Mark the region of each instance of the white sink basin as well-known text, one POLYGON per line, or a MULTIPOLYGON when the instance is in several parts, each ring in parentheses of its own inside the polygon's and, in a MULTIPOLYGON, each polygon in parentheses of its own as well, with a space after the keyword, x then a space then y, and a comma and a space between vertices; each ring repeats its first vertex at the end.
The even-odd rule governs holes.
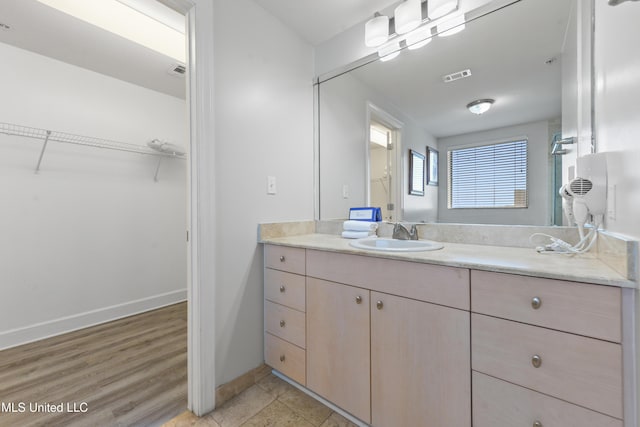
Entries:
POLYGON ((350 246, 361 249, 394 252, 409 252, 428 251, 442 249, 443 245, 440 243, 427 240, 402 240, 386 238, 377 238, 364 238, 355 240, 350 242, 350 246))

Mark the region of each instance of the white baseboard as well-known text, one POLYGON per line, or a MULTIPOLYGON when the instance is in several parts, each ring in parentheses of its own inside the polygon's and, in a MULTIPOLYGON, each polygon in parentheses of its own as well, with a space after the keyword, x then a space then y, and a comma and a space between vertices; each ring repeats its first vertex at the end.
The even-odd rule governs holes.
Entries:
POLYGON ((162 307, 187 300, 187 289, 183 290, 174 291, 141 299, 77 314, 6 331, 0 333, 0 350, 9 348, 77 330, 162 307))

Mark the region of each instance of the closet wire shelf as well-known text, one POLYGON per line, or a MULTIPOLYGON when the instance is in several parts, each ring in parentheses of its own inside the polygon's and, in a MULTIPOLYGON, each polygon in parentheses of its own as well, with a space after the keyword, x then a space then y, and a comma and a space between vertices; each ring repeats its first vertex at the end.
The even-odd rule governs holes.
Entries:
POLYGON ((0 133, 12 136, 18 136, 36 139, 43 140, 43 144, 35 171, 39 171, 43 156, 49 141, 53 141, 72 144, 144 154, 159 157, 159 159, 154 178, 156 182, 162 158, 186 158, 185 154, 181 153, 166 151, 158 151, 146 146, 127 143, 111 140, 79 135, 62 132, 30 127, 0 122, 0 133))

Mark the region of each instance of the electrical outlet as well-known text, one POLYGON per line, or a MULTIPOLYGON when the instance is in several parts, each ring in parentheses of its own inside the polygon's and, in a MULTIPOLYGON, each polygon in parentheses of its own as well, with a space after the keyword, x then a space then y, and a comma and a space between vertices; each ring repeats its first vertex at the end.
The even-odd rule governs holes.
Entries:
POLYGON ((346 184, 344 184, 342 190, 342 196, 344 199, 348 199, 349 197, 349 186, 346 184))
POLYGON ((276 182, 276 178, 273 176, 267 176, 267 194, 270 195, 274 195, 277 193, 276 182))

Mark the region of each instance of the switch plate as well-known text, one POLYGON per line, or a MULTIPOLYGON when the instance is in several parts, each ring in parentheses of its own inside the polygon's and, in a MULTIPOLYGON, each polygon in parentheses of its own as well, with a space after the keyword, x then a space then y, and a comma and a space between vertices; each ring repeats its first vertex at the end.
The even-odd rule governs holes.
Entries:
POLYGON ((344 199, 348 199, 349 197, 349 186, 346 184, 344 184, 342 190, 342 196, 344 199))
POLYGON ((274 195, 277 193, 276 182, 276 178, 273 176, 267 176, 267 194, 270 195, 274 195))

